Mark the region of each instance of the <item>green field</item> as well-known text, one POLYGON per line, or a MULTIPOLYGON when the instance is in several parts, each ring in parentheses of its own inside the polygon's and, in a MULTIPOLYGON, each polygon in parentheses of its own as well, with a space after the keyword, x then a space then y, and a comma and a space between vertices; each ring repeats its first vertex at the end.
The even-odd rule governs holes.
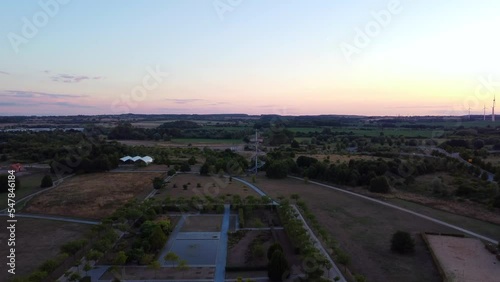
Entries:
POLYGON ((380 136, 382 132, 384 136, 392 136, 399 137, 397 136, 411 137, 415 137, 430 138, 437 134, 439 134, 440 130, 424 129, 397 128, 384 129, 374 128, 341 128, 337 129, 332 129, 332 131, 339 131, 348 132, 358 136, 364 136, 373 137, 380 136))
POLYGON ((187 144, 189 143, 194 144, 202 143, 219 144, 239 144, 243 143, 243 141, 239 139, 205 139, 185 138, 175 138, 171 140, 172 143, 187 144))

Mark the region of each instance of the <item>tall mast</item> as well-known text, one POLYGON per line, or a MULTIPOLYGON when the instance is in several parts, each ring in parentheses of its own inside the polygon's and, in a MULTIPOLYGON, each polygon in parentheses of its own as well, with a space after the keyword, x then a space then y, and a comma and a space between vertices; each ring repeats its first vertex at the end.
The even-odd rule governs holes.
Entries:
POLYGON ((255 138, 255 173, 257 176, 258 168, 258 138, 257 140, 258 135, 258 131, 256 129, 255 138))

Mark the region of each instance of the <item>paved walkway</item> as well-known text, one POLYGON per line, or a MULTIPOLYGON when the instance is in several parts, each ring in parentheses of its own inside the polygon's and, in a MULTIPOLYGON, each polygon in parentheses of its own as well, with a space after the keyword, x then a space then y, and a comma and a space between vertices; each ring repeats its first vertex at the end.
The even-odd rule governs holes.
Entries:
POLYGON ((305 220, 301 214, 298 208, 294 205, 291 206, 296 210, 297 214, 298 212, 298 217, 303 223, 305 228, 313 242, 313 245, 328 259, 332 266, 333 267, 328 270, 328 278, 333 278, 338 277, 341 279, 337 281, 347 282, 345 281, 347 281, 340 270, 338 268, 318 239, 305 220))
POLYGON ((221 227, 219 243, 217 252, 216 263, 215 281, 225 281, 225 272, 227 256, 228 236, 229 223, 230 215, 230 205, 225 203, 224 208, 224 212, 223 221, 221 227))
POLYGON ((177 236, 181 229, 186 219, 186 215, 182 215, 182 216, 178 223, 169 236, 169 241, 168 239, 167 243, 160 253, 158 260, 161 266, 165 267, 173 265, 164 260, 165 255, 170 251, 174 243, 177 238, 177 236))
MULTIPOLYGON (((344 193, 370 201, 408 213, 445 226, 459 231, 469 235, 492 243, 496 245, 499 243, 495 240, 476 233, 454 225, 445 222, 404 208, 379 200, 366 196, 349 191, 332 186, 313 181, 308 181, 310 183, 328 188, 334 190, 344 193)), ((287 177, 299 180, 303 180, 302 178, 291 176, 287 177)))
MULTIPOLYGON (((239 178, 233 177, 233 179, 243 183, 250 187, 251 188, 260 195, 263 196, 269 196, 261 190, 259 188, 247 181, 239 178)), ((273 200, 272 199, 272 204, 277 205, 278 203, 273 200)))

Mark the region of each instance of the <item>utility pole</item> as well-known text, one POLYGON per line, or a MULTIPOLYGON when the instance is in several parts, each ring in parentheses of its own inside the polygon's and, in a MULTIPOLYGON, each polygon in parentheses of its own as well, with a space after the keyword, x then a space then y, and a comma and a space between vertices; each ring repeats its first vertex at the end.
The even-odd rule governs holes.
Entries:
POLYGON ((255 175, 257 175, 258 169, 258 138, 257 140, 258 134, 258 130, 256 130, 255 137, 255 175))

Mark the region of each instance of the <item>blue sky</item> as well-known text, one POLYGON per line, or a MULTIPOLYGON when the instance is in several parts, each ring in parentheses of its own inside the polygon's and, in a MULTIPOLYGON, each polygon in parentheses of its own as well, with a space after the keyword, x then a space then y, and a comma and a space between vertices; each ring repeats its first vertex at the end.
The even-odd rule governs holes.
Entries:
POLYGON ((146 1, 113 0, 101 1, 66 0, 12 1, 0 3, 0 15, 3 23, 0 27, 0 114, 13 115, 144 113, 352 114, 386 115, 464 114, 469 104, 475 113, 482 113, 483 105, 490 107, 493 95, 500 89, 500 64, 499 1, 470 1, 460 0, 451 2, 422 0, 380 1, 308 1, 220 0, 146 1), (34 25, 36 16, 45 13, 41 3, 51 3, 57 10, 31 39, 23 36, 24 18, 34 25), (357 29, 366 34, 369 25, 380 27, 368 39, 366 46, 356 45, 357 29), (482 96, 476 93, 481 78, 488 78, 494 87, 483 87, 482 96), (390 19, 384 24, 377 22, 374 14, 390 14, 390 19), (157 80, 150 78, 152 68, 168 74, 157 80), (11 43, 13 35, 25 38, 17 47, 11 43), (151 87, 138 95, 140 89, 145 79, 151 87), (347 56, 342 46, 355 48, 351 56, 347 56), (390 5, 398 8, 397 14, 390 11, 390 5))

